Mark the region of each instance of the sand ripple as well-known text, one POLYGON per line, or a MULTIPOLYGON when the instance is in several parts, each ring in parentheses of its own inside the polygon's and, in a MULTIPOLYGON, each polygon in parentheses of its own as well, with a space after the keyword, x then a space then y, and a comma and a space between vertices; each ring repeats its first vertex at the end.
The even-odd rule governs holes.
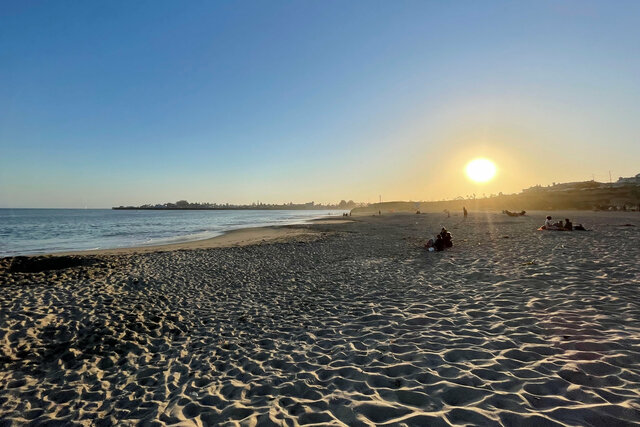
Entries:
POLYGON ((563 425, 637 425, 640 421, 640 304, 638 300, 640 234, 635 227, 615 228, 615 222, 626 223, 637 219, 579 213, 596 230, 589 233, 544 233, 532 231, 541 217, 508 219, 492 214, 449 221, 457 247, 444 254, 427 253, 419 247, 427 230, 436 231, 444 219, 438 215, 367 218, 353 223, 313 225, 323 231, 335 231, 316 241, 267 244, 245 247, 95 257, 89 262, 58 270, 9 272, 7 259, 0 270, 0 415, 5 424, 51 423, 93 425, 137 424, 229 425, 378 425, 437 426, 460 425, 546 426, 563 425))

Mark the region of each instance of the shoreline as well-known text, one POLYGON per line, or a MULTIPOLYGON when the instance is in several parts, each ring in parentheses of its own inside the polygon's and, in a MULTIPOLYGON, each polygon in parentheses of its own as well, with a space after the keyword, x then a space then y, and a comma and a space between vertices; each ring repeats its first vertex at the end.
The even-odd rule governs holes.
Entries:
POLYGON ((23 255, 11 255, 0 257, 0 260, 21 257, 26 257, 30 258, 39 257, 88 256, 95 255, 126 255, 184 250, 206 249, 249 246, 264 243, 274 243, 291 241, 295 239, 312 240, 319 238, 323 234, 319 231, 310 229, 308 225, 337 224, 351 222, 354 220, 346 220, 342 217, 321 217, 308 220, 303 223, 239 228, 225 231, 220 235, 204 239, 183 241, 183 242, 114 248, 62 251, 23 255))
MULTIPOLYGON (((317 231, 310 229, 309 225, 336 224, 353 222, 370 217, 379 217, 376 213, 356 213, 352 216, 346 217, 329 215, 307 219, 302 222, 296 222, 288 224, 275 224, 260 226, 248 226, 240 228, 227 230, 216 236, 170 243, 165 243, 109 248, 66 250, 47 252, 24 254, 0 255, 0 260, 22 257, 32 258, 37 257, 109 255, 123 255, 141 253, 163 252, 177 250, 188 250, 246 246, 274 242, 284 242, 298 238, 309 240, 316 238, 317 231)), ((639 213, 634 211, 604 211, 582 210, 535 210, 527 212, 526 218, 541 217, 540 226, 545 215, 549 214, 559 218, 567 215, 573 218, 582 213, 579 217, 590 216, 615 216, 634 215, 639 213)), ((441 222, 461 220, 463 215, 458 212, 452 212, 450 217, 446 218, 442 212, 424 211, 420 215, 442 215, 441 222)), ((488 209, 470 212, 470 218, 476 215, 495 215, 499 218, 503 218, 500 211, 488 209)), ((396 216, 406 216, 415 217, 415 212, 397 211, 383 211, 383 217, 396 216)), ((578 219, 576 223, 584 222, 578 219)))
MULTIPOLYGON (((379 216, 375 213, 369 213, 357 212, 348 217, 330 215, 307 219, 302 222, 296 222, 288 224, 276 224, 260 226, 248 226, 240 228, 227 230, 216 236, 192 240, 188 240, 172 243, 165 243, 109 248, 66 250, 47 252, 24 254, 0 255, 0 260, 21 257, 33 258, 38 257, 106 255, 121 255, 141 253, 163 252, 177 250, 188 250, 246 246, 274 242, 284 242, 298 238, 309 240, 313 239, 317 232, 309 228, 310 225, 335 224, 354 222, 364 218, 379 216)), ((567 215, 575 218, 579 212, 588 216, 633 215, 638 213, 634 211, 604 211, 582 210, 535 210, 527 212, 526 217, 530 218, 550 214, 559 218, 567 215)), ((415 216, 415 212, 399 211, 383 211, 383 217, 396 216, 415 216)), ((488 209, 471 212, 470 218, 476 215, 496 215, 502 219, 500 211, 488 209)), ((458 212, 452 212, 450 217, 446 218, 442 217, 441 222, 458 220, 462 218, 462 214, 458 212)), ((424 211, 420 215, 438 215, 442 212, 424 211)))

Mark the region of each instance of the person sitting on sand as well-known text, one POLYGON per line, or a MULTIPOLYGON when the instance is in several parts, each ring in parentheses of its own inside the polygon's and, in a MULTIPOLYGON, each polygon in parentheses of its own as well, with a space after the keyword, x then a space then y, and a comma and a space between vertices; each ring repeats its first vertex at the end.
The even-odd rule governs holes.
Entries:
POLYGON ((544 224, 541 228, 541 229, 548 230, 564 230, 564 225, 563 227, 562 221, 556 222, 554 223, 551 216, 547 216, 544 224))
POLYGON ((441 238, 439 234, 434 241, 434 239, 429 239, 425 245, 424 244, 425 249, 426 249, 431 252, 434 251, 442 251, 444 248, 443 240, 441 238))
POLYGON ((453 246, 452 239, 452 235, 447 231, 443 237, 444 243, 445 248, 450 248, 453 246))
POLYGON ((572 231, 573 229, 572 222, 567 218, 565 218, 565 220, 564 229, 568 231, 572 231))
POLYGON ((440 233, 436 236, 435 240, 430 238, 425 245, 425 249, 432 251, 442 251, 446 248, 449 248, 453 246, 452 241, 452 237, 450 233, 443 227, 440 233))
POLYGON ((552 217, 551 216, 547 216, 543 227, 548 228, 552 228, 554 225, 552 221, 552 217))
POLYGON ((445 248, 445 244, 444 240, 440 234, 436 237, 436 239, 433 246, 436 251, 443 251, 445 248))
POLYGON ((429 239, 424 246, 427 250, 431 251, 435 250, 433 246, 434 246, 434 239, 429 239))
POLYGON ((577 224, 577 225, 573 227, 573 230, 582 231, 587 231, 585 227, 581 224, 577 224))

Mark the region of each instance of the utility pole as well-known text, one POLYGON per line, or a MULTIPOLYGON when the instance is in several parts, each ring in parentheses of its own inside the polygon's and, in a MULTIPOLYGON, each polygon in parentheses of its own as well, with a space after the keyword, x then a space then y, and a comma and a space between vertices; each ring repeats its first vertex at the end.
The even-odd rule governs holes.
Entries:
POLYGON ((609 173, 610 185, 612 182, 611 171, 609 169, 609 173))

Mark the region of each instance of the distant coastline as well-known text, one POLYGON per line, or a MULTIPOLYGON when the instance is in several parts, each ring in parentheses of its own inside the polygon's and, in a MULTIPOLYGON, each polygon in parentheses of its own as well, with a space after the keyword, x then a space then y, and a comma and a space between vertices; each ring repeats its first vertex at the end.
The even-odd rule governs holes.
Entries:
POLYGON ((328 208, 326 207, 313 207, 309 208, 301 207, 234 207, 159 207, 127 206, 120 206, 118 207, 112 207, 111 210, 317 210, 340 209, 344 209, 337 207, 328 208))
POLYGON ((267 204, 258 202, 250 205, 239 205, 211 203, 191 203, 185 200, 164 204, 112 207, 113 210, 333 210, 348 210, 355 214, 368 214, 382 212, 433 212, 445 210, 461 210, 463 206, 473 210, 510 210, 514 211, 527 210, 608 210, 635 211, 640 210, 640 173, 635 176, 627 178, 620 177, 616 183, 605 183, 593 181, 558 183, 546 186, 537 185, 523 190, 516 194, 494 194, 478 196, 474 194, 449 200, 435 201, 393 201, 381 203, 357 203, 352 200, 347 201, 343 200, 336 204, 317 204, 313 202, 297 204, 292 203, 282 204, 267 204))
POLYGON ((330 210, 334 209, 343 210, 349 210, 358 206, 363 206, 363 204, 358 204, 351 200, 349 201, 342 200, 336 204, 317 204, 314 202, 299 204, 290 203, 286 204, 273 204, 257 203, 249 205, 238 205, 210 203, 191 203, 185 200, 181 200, 175 203, 168 203, 152 205, 148 204, 137 206, 124 206, 112 207, 113 210, 330 210))

